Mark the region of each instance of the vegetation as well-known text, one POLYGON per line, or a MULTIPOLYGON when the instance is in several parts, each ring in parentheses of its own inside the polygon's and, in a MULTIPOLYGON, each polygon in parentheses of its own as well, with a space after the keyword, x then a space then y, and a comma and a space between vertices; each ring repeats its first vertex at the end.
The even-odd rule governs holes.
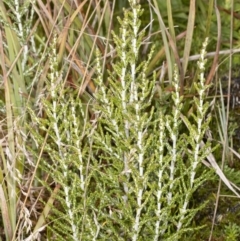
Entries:
POLYGON ((113 0, 91 1, 29 1, 8 0, 0 2, 0 131, 0 240, 77 240, 238 240, 239 234, 239 141, 239 105, 238 94, 239 84, 238 61, 239 30, 238 11, 240 2, 236 0, 209 1, 202 0, 189 2, 184 0, 164 1, 117 1, 113 0))

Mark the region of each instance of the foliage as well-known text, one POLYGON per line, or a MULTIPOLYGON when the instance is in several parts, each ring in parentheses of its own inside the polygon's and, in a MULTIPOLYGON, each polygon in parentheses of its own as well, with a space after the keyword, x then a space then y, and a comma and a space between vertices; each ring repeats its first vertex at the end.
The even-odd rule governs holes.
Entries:
MULTIPOLYGON (((231 182, 238 184, 238 165, 233 158, 232 140, 235 130, 230 130, 228 110, 221 94, 221 110, 214 116, 214 98, 208 84, 212 81, 218 65, 217 60, 205 62, 206 41, 199 56, 189 56, 198 52, 206 36, 211 38, 207 49, 215 52, 215 45, 230 49, 238 47, 238 24, 233 24, 233 18, 238 18, 237 10, 231 11, 230 1, 218 1, 218 9, 213 1, 198 0, 193 4, 183 0, 167 1, 163 4, 158 1, 118 1, 112 0, 72 2, 68 1, 28 1, 8 0, 0 2, 0 67, 0 108, 0 207, 2 217, 0 221, 0 237, 5 240, 94 240, 98 239, 135 240, 185 240, 191 231, 196 241, 203 237, 198 230, 206 225, 205 240, 209 234, 235 240, 238 234, 235 223, 239 223, 231 212, 218 214, 207 221, 206 199, 210 200, 208 206, 229 210, 221 203, 217 203, 220 196, 221 180, 237 195, 216 162, 222 152, 222 168, 231 182), (203 164, 212 166, 219 176, 219 191, 216 191, 216 182, 206 181, 212 179, 215 174, 203 164), (214 231, 208 229, 220 216, 225 218, 214 231), (197 199, 198 190, 205 194, 210 193, 207 198, 197 199), (226 155, 231 158, 230 168, 223 164, 226 155), (211 145, 213 140, 220 143, 222 148, 214 149, 211 145), (217 118, 218 130, 211 124, 211 118, 217 118), (232 35, 235 42, 226 42, 232 35), (221 27, 219 13, 224 17, 221 27), (194 64, 193 59, 199 59, 198 65, 194 64), (228 219, 233 225, 225 226, 228 219), (208 65, 212 65, 212 71, 208 71, 208 65), (220 32, 224 36, 220 42, 220 32), (211 98, 211 105, 206 99, 211 98), (235 32, 231 35, 234 26, 235 32)), ((234 2, 235 8, 240 3, 234 2)), ((227 61, 221 66, 227 66, 227 61)))
MULTIPOLYGON (((53 214, 50 218, 54 224, 48 226, 58 239, 77 240, 99 239, 137 240, 152 239, 179 240, 184 232, 193 231, 189 226, 194 216, 205 205, 189 208, 192 195, 197 188, 211 176, 209 170, 198 174, 198 169, 201 162, 212 150, 208 142, 201 147, 203 138, 208 126, 210 118, 205 119, 209 104, 204 101, 206 89, 204 82, 204 59, 206 42, 199 63, 200 74, 199 83, 194 86, 200 97, 195 97, 196 113, 192 113, 192 119, 191 123, 181 112, 183 106, 178 77, 178 71, 176 66, 173 82, 175 90, 172 95, 172 108, 170 112, 164 113, 163 108, 156 108, 152 106, 155 82, 148 79, 146 73, 151 56, 144 62, 138 64, 139 49, 141 45, 144 32, 139 30, 142 10, 134 1, 130 1, 131 11, 125 11, 123 20, 119 20, 121 25, 120 36, 113 34, 118 58, 113 66, 113 73, 109 72, 108 85, 105 84, 99 57, 96 64, 97 74, 96 85, 98 89, 93 102, 93 111, 95 118, 92 124, 79 122, 87 119, 84 115, 82 104, 64 90, 59 89, 62 79, 56 68, 56 52, 51 53, 48 90, 50 94, 50 101, 43 99, 43 105, 49 118, 42 120, 32 114, 38 124, 48 135, 49 140, 44 147, 50 158, 51 164, 45 161, 43 167, 44 171, 50 170, 52 179, 62 187, 57 199, 60 203, 60 210, 52 209, 53 214), (183 120, 190 133, 179 131, 183 128, 183 120), (77 108, 82 115, 77 117, 77 108)), ((38 147, 44 140, 35 132, 31 131, 38 147)), ((52 49, 56 49, 53 44, 52 49)))
POLYGON ((238 225, 234 223, 228 223, 230 224, 226 226, 225 229, 226 240, 229 241, 234 241, 238 240, 240 234, 240 230, 238 225))

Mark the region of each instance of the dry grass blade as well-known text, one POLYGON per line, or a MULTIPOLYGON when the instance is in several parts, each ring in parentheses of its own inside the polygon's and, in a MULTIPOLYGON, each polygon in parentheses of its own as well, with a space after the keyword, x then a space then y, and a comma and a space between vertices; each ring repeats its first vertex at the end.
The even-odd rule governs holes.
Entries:
MULTIPOLYGON (((218 52, 219 55, 225 55, 229 54, 229 55, 231 54, 240 53, 240 49, 238 48, 239 49, 226 50, 222 50, 218 52)), ((199 60, 198 59, 200 58, 200 54, 195 54, 197 55, 193 55, 189 57, 189 61, 199 60)), ((210 52, 206 53, 206 57, 205 55, 206 58, 212 57, 215 57, 217 53, 215 51, 214 52, 210 52)), ((181 61, 184 59, 180 59, 181 61)))
POLYGON ((240 153, 239 153, 233 149, 234 148, 229 147, 229 151, 230 149, 234 155, 238 158, 240 159, 240 153))
POLYGON ((168 43, 167 37, 167 33, 166 32, 168 31, 163 21, 158 4, 156 0, 153 0, 154 4, 154 6, 152 6, 156 14, 157 14, 160 27, 162 35, 162 39, 163 39, 165 53, 167 61, 168 67, 168 77, 171 82, 173 75, 173 71, 174 63, 172 63, 171 58, 170 49, 168 43))
POLYGON ((216 50, 212 66, 207 78, 206 83, 206 85, 210 84, 212 80, 214 75, 215 75, 215 72, 217 68, 218 62, 218 58, 220 49, 221 41, 221 22, 219 10, 218 11, 216 0, 215 2, 215 9, 217 20, 218 36, 217 41, 216 50))
POLYGON ((194 25, 195 23, 196 2, 195 0, 191 0, 190 2, 189 13, 187 29, 187 31, 184 48, 183 59, 183 75, 185 76, 188 64, 191 47, 193 38, 194 25))
POLYGON ((38 217, 38 221, 34 228, 33 233, 37 233, 40 230, 46 226, 44 226, 46 223, 46 219, 48 215, 52 208, 52 206, 55 200, 56 196, 58 192, 61 187, 59 184, 57 184, 52 193, 50 197, 44 207, 44 209, 41 214, 39 218, 38 217))
MULTIPOLYGON (((204 161, 203 162, 206 166, 211 167, 215 170, 218 176, 220 177, 221 181, 225 183, 225 184, 229 189, 230 190, 239 198, 240 198, 240 194, 235 190, 231 184, 231 183, 227 178, 220 167, 219 166, 216 161, 215 157, 211 154, 210 154, 207 156, 208 162, 204 161), (210 166, 209 164, 210 162, 210 166)), ((206 144, 202 143, 200 144, 203 146, 206 144)))
POLYGON ((9 215, 10 212, 8 206, 5 195, 3 189, 2 184, 0 184, 0 201, 1 215, 4 217, 3 221, 4 225, 4 229, 6 233, 6 238, 7 240, 11 240, 13 232, 9 215))
POLYGON ((85 0, 80 4, 71 16, 69 14, 68 19, 64 27, 64 29, 60 34, 58 40, 59 38, 60 45, 58 55, 58 61, 61 62, 63 57, 64 51, 66 47, 67 39, 67 37, 69 34, 68 30, 69 32, 70 27, 74 20, 81 10, 85 4, 88 0, 85 0))
MULTIPOLYGON (((7 77, 7 73, 5 61, 4 59, 5 55, 3 49, 3 44, 2 33, 0 29, 0 48, 1 62, 1 66, 3 74, 3 78, 5 93, 6 116, 7 120, 7 131, 8 141, 7 146, 8 146, 11 158, 9 165, 10 167, 11 165, 11 170, 4 170, 5 175, 6 174, 10 171, 11 171, 11 176, 7 174, 7 183, 8 195, 7 200, 9 200, 9 206, 8 204, 9 209, 6 209, 7 205, 6 200, 6 198, 3 198, 4 193, 2 188, 1 198, 2 202, 2 212, 4 212, 8 211, 8 213, 7 217, 9 217, 9 220, 4 220, 7 222, 5 225, 9 230, 9 222, 10 220, 11 228, 11 234, 14 229, 15 231, 16 213, 16 198, 17 200, 16 185, 15 177, 16 173, 15 166, 16 165, 15 160, 16 156, 15 149, 14 136, 13 125, 14 127, 13 119, 12 106, 10 89, 9 85, 9 81, 7 77)), ((8 240, 10 240, 11 237, 10 236, 8 240)))

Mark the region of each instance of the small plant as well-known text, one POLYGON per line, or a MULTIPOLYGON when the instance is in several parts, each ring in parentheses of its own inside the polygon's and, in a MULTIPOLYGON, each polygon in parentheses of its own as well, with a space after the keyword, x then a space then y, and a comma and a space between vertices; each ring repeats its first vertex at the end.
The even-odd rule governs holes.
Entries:
MULTIPOLYGON (((195 214, 205 206, 189 207, 192 195, 202 183, 209 179, 211 173, 207 170, 199 172, 200 163, 212 150, 209 142, 203 143, 203 138, 208 126, 210 119, 206 117, 209 105, 205 100, 205 93, 208 88, 204 82, 204 58, 206 45, 205 41, 199 62, 200 77, 195 86, 198 95, 195 99, 194 106, 196 113, 193 112, 189 120, 183 114, 183 98, 180 93, 178 68, 175 66, 173 82, 174 91, 170 100, 171 106, 167 109, 160 105, 154 106, 155 74, 151 80, 147 76, 147 70, 152 54, 151 50, 147 61, 139 62, 139 51, 143 41, 144 31, 140 31, 140 17, 143 11, 136 1, 130 1, 131 10, 125 10, 123 20, 119 20, 121 27, 119 36, 113 33, 114 41, 116 46, 117 58, 106 84, 103 76, 99 51, 96 63, 97 76, 96 80, 97 90, 92 101, 94 117, 90 122, 86 116, 82 102, 74 93, 70 93, 64 87, 61 75, 57 70, 56 43, 52 47, 53 51, 51 55, 49 80, 47 84, 51 99, 43 99, 43 105, 47 115, 47 119, 41 120, 31 111, 32 115, 39 127, 47 133, 49 140, 43 147, 51 159, 43 161, 41 166, 44 171, 51 170, 50 174, 55 183, 61 186, 57 199, 60 204, 60 209, 52 208, 52 215, 48 216, 51 223, 46 228, 60 240, 95 240, 99 239, 130 240, 179 240, 185 232, 189 232, 195 230, 189 226, 195 214)), ((31 131, 37 146, 44 143, 43 139, 36 131, 31 131)))
POLYGON ((172 94, 172 108, 167 111, 164 107, 154 108, 152 104, 153 100, 153 94, 155 82, 147 78, 146 73, 151 54, 146 62, 138 64, 138 55, 142 40, 143 32, 139 32, 141 10, 134 1, 130 1, 132 12, 125 11, 124 20, 119 20, 122 27, 120 31, 121 37, 114 35, 118 60, 113 66, 113 74, 109 72, 108 86, 104 85, 100 62, 98 59, 97 66, 98 76, 97 81, 98 91, 95 96, 96 100, 95 110, 97 118, 97 128, 94 134, 96 152, 102 151, 97 161, 104 165, 99 175, 98 183, 99 192, 107 192, 106 196, 101 201, 99 212, 105 219, 105 227, 110 230, 111 236, 119 239, 119 228, 121 232, 121 240, 137 240, 146 239, 157 240, 161 239, 168 240, 179 240, 185 232, 193 231, 189 226, 194 216, 204 205, 194 208, 189 207, 192 195, 197 188, 210 177, 210 173, 206 170, 200 174, 198 170, 201 162, 212 150, 209 142, 203 144, 203 138, 210 121, 206 116, 209 105, 205 100, 205 94, 209 86, 205 86, 204 72, 206 40, 204 44, 199 63, 199 82, 194 85, 198 95, 195 99, 197 113, 192 113, 192 118, 190 122, 182 113, 183 99, 180 95, 179 76, 176 66, 172 82, 175 90, 172 94), (105 210, 109 210, 109 214, 105 214, 105 210))
POLYGON ((239 226, 235 223, 229 223, 229 224, 225 226, 225 230, 224 230, 226 241, 237 241, 239 238, 240 234, 240 230, 239 226))

